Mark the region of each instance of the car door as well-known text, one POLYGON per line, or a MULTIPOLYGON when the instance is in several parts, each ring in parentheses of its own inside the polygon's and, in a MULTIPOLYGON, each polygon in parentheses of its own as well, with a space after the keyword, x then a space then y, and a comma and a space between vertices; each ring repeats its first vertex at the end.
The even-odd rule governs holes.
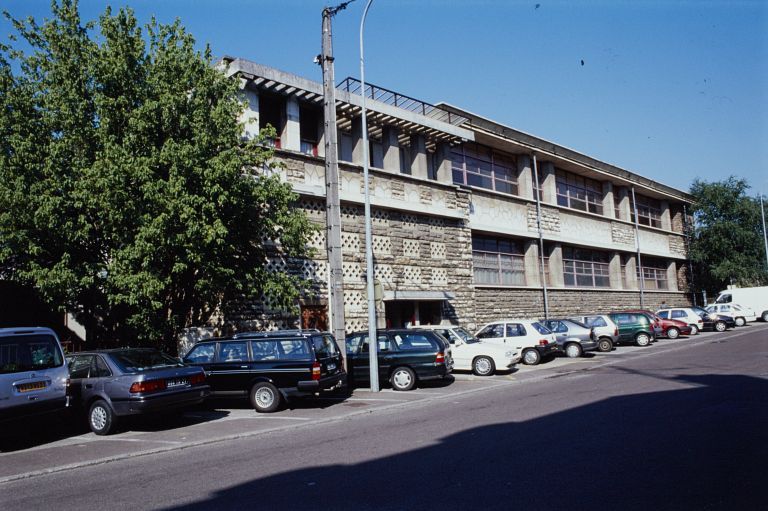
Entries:
POLYGON ((611 317, 618 326, 619 334, 618 340, 621 342, 626 342, 633 339, 636 328, 635 320, 634 316, 626 313, 620 313, 612 316, 611 317))
POLYGON ((217 344, 215 359, 211 367, 211 380, 216 380, 216 393, 238 395, 246 394, 249 390, 251 375, 251 368, 248 342, 244 340, 221 340, 217 344))
POLYGON ((456 368, 461 369, 467 369, 471 368, 471 363, 474 355, 474 351, 470 345, 466 344, 462 338, 457 335, 454 331, 448 328, 441 329, 435 329, 434 331, 449 341, 452 357, 456 368))
POLYGON ((488 325, 478 332, 476 337, 484 342, 487 342, 502 345, 507 345, 507 339, 505 336, 505 323, 494 323, 488 325))
POLYGON ((567 323, 562 321, 554 320, 549 320, 544 322, 545 326, 551 331, 552 331, 555 336, 556 341, 558 345, 563 346, 564 342, 569 336, 569 331, 567 323))
MULTIPOLYGON (((360 340, 355 344, 359 345, 359 351, 355 354, 350 356, 352 359, 353 377, 356 382, 368 382, 370 379, 370 367, 369 336, 366 334, 362 334, 356 337, 360 340)), ((378 350, 377 357, 379 368, 379 377, 380 381, 387 379, 389 374, 390 365, 392 361, 392 348, 390 338, 385 334, 377 334, 378 342, 378 350)))
POLYGON ((216 342, 205 342, 194 346, 183 359, 184 364, 200 367, 206 372, 206 381, 210 386, 213 393, 217 392, 219 387, 218 375, 213 375, 213 365, 215 361, 216 342))
POLYGON ((81 405, 88 402, 89 398, 93 395, 93 385, 90 379, 90 375, 91 367, 95 364, 94 359, 94 355, 87 354, 83 355, 77 355, 73 356, 69 364, 70 378, 70 390, 74 404, 81 405))

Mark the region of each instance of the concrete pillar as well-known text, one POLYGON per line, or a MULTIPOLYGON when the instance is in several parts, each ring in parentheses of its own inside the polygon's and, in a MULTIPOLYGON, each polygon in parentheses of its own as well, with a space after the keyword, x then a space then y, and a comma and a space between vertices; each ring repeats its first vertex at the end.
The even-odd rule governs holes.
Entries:
POLYGON ((383 169, 396 173, 399 173, 401 169, 400 150, 398 138, 399 134, 399 129, 392 127, 383 127, 382 132, 383 162, 383 169))
POLYGON ((246 107, 240 116, 239 120, 244 126, 244 137, 250 139, 257 137, 259 132, 259 96, 257 90, 243 89, 242 94, 246 103, 246 107))
POLYGON ((555 168, 553 162, 537 162, 538 164, 540 176, 539 178, 542 184, 542 202, 549 204, 556 204, 556 183, 555 168))
POLYGON ((618 189, 619 199, 619 219, 627 221, 630 221, 631 217, 630 210, 631 212, 631 201, 630 190, 626 187, 614 187, 614 194, 618 189))
MULTIPOLYGON (((324 119, 322 115, 318 115, 317 118, 318 128, 317 126, 318 133, 317 152, 319 157, 324 158, 325 156, 325 126, 324 119)), ((337 138, 337 144, 338 142, 338 136, 337 138)))
POLYGON ((281 143, 281 148, 297 152, 301 149, 300 134, 300 109, 298 101, 295 97, 288 97, 286 101, 286 121, 281 135, 280 133, 281 143))
POLYGON ((523 198, 530 200, 535 200, 533 193, 533 175, 531 158, 527 155, 519 155, 517 158, 518 195, 523 198))
POLYGON ((371 167, 379 168, 383 168, 383 151, 382 144, 377 141, 372 141, 370 147, 370 151, 371 167))
POLYGON ((549 254, 549 273, 550 283, 552 287, 564 287, 563 264, 563 253, 561 244, 554 244, 549 254))
POLYGON ((363 150, 362 127, 362 117, 355 117, 352 121, 351 131, 352 133, 352 162, 362 166, 364 162, 363 159, 363 150))
POLYGON ((437 144, 436 151, 434 155, 435 160, 435 166, 437 170, 436 181, 449 184, 453 183, 452 170, 451 147, 449 143, 442 142, 437 144))
POLYGON ((669 201, 664 200, 660 201, 661 211, 661 228, 668 231, 672 230, 671 216, 670 207, 669 201))
POLYGON ((678 291, 678 283, 677 266, 676 261, 671 261, 668 265, 667 272, 668 291, 678 291))
POLYGON ((626 258, 625 272, 626 280, 625 285, 625 289, 637 289, 639 288, 637 276, 637 258, 634 254, 626 258))
POLYGON ((423 135, 417 134, 412 134, 410 137, 410 152, 411 176, 428 179, 428 167, 426 145, 426 139, 423 135))
POLYGON ((609 263, 609 281, 611 289, 624 289, 624 282, 622 281, 621 254, 617 252, 613 252, 611 256, 609 263))
POLYGON ((531 286, 541 286, 540 262, 538 246, 538 240, 530 240, 525 243, 524 252, 525 275, 526 285, 531 286))
POLYGON ((602 203, 603 207, 603 215, 608 218, 615 219, 614 191, 613 183, 608 181, 602 182, 603 199, 602 203))

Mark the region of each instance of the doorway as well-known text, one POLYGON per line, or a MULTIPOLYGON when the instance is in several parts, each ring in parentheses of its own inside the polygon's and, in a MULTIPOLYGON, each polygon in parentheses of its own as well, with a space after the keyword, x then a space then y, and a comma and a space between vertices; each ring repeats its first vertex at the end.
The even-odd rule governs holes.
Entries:
POLYGON ((385 316, 387 328, 405 328, 412 325, 441 324, 442 319, 442 300, 429 301, 413 300, 394 300, 385 302, 385 316))

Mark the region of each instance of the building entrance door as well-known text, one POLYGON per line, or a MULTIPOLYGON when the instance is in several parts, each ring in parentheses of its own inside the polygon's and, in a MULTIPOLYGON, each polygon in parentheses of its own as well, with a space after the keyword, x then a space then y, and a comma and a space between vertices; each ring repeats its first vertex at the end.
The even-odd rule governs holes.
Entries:
POLYGON ((442 305, 443 301, 399 300, 385 301, 385 315, 387 328, 404 328, 413 325, 440 324, 442 317, 442 305))
POLYGON ((327 309, 325 306, 309 305, 303 305, 301 308, 301 323, 302 329, 317 329, 321 331, 328 331, 328 324, 327 309))

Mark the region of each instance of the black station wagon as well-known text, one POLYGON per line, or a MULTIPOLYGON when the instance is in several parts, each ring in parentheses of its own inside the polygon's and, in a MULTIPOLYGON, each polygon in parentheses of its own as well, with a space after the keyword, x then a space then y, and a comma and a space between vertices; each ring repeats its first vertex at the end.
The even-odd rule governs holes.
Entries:
POLYGON ((252 405, 259 412, 272 412, 277 410, 286 399, 296 396, 311 395, 341 387, 347 377, 343 367, 343 357, 332 334, 316 331, 292 330, 288 331, 241 333, 229 338, 212 339, 198 342, 183 359, 185 364, 202 367, 205 371, 212 396, 225 397, 249 397, 252 405))
MULTIPOLYGON (((448 341, 432 330, 377 330, 379 377, 380 381, 389 381, 394 390, 403 391, 411 390, 420 380, 426 380, 444 378, 452 371, 453 365, 452 356, 448 341)), ((355 383, 364 383, 370 380, 369 346, 369 332, 358 332, 349 335, 346 340, 350 376, 355 383)))

